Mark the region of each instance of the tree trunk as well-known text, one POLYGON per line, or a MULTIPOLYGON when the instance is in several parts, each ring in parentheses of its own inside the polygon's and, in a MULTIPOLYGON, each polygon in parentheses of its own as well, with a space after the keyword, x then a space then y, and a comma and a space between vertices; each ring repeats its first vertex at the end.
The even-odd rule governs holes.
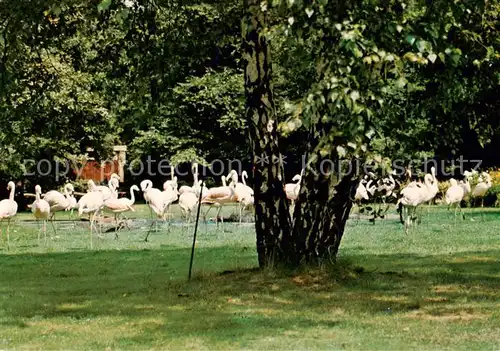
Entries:
POLYGON ((290 249, 290 219, 288 213, 288 207, 284 190, 284 169, 278 145, 277 121, 271 81, 272 69, 268 45, 264 32, 267 22, 267 2, 258 0, 245 0, 245 8, 246 12, 242 24, 243 43, 242 47, 243 57, 245 61, 245 74, 246 117, 252 149, 254 169, 255 215, 258 259, 261 267, 269 266, 281 261, 290 249))
POLYGON ((322 166, 323 159, 318 153, 314 161, 308 167, 303 177, 299 197, 296 203, 294 214, 293 238, 295 246, 292 255, 289 259, 295 266, 312 263, 319 264, 326 259, 335 260, 352 205, 352 200, 356 190, 355 174, 340 175, 332 170, 325 172, 322 166))

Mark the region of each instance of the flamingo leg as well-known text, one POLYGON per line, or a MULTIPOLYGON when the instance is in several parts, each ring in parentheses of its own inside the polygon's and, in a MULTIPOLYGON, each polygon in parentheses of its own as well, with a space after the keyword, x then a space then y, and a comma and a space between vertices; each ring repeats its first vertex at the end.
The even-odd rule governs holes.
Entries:
POLYGON ((240 206, 239 223, 241 227, 242 221, 243 206, 241 202, 240 204, 239 208, 240 206))
POLYGON ((117 219, 118 214, 116 212, 114 216, 115 218, 115 240, 119 239, 118 238, 118 233, 117 235, 118 227, 118 217, 117 219))
POLYGON ((73 214, 74 209, 72 208, 70 211, 69 217, 73 224, 73 227, 76 228, 76 223, 74 219, 73 214))
MULTIPOLYGON (((220 215, 222 210, 222 205, 220 205, 217 212, 216 218, 217 222, 220 215)), ((221 229, 223 232, 223 224, 224 224, 223 220, 223 216, 220 217, 221 223, 221 229)), ((218 221, 217 223, 217 228, 218 226, 218 221)))
POLYGON ((57 234, 55 226, 53 221, 51 220, 50 222, 53 230, 54 232, 54 236, 58 235, 57 234))
POLYGON ((8 218, 7 225, 7 245, 9 251, 10 249, 10 218, 8 218))
POLYGON ((37 218, 36 220, 38 231, 38 238, 37 236, 38 240, 38 244, 40 244, 40 230, 41 232, 40 224, 37 218))
POLYGON ((148 231, 146 236, 144 240, 146 243, 148 240, 148 238, 152 230, 153 225, 155 225, 156 223, 156 229, 157 231, 157 220, 154 220, 154 222, 152 218, 151 223, 151 224, 148 231))
POLYGON ((43 220, 43 225, 44 239, 46 242, 47 238, 47 220, 43 220))
POLYGON ((404 220, 405 234, 409 235, 408 234, 409 230, 409 227, 411 223, 411 211, 409 207, 405 206, 403 206, 403 217, 406 219, 404 220))
MULTIPOLYGON (((94 211, 94 215, 93 215, 91 220, 90 221, 90 249, 93 249, 93 243, 92 230, 95 219, 95 213, 94 211)), ((90 218, 90 214, 89 212, 89 216, 90 218)))

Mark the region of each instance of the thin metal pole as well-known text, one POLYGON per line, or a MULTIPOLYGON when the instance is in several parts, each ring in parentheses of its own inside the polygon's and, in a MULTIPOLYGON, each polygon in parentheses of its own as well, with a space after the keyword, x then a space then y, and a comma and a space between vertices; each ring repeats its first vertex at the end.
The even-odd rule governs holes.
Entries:
POLYGON ((198 202, 197 214, 196 219, 193 241, 190 260, 189 271, 188 280, 190 280, 192 275, 192 268, 194 256, 195 245, 199 219, 200 212, 201 206, 201 201, 203 192, 203 188, 204 182, 202 181, 200 188, 200 192, 198 202))

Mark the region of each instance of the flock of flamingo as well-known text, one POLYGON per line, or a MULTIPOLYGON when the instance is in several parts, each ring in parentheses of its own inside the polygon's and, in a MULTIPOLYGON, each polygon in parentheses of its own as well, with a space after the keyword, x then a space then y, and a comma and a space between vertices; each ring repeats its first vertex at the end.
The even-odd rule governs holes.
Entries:
MULTIPOLYGON (((412 181, 400 190, 398 194, 396 192, 397 183, 394 178, 395 172, 393 172, 387 177, 378 180, 370 179, 367 174, 360 182, 356 190, 354 200, 359 205, 362 200, 369 200, 379 196, 384 204, 386 199, 391 196, 398 198, 396 205, 400 214, 401 221, 404 225, 405 233, 407 233, 411 225, 417 220, 416 211, 418 206, 425 204, 430 204, 436 197, 439 191, 439 183, 436 177, 436 171, 435 167, 431 167, 431 173, 425 174, 423 182, 419 181, 412 181)), ((492 177, 486 172, 482 172, 479 176, 477 171, 464 171, 464 180, 458 181, 452 178, 448 181, 450 185, 447 189, 443 199, 444 203, 448 205, 448 208, 455 207, 455 217, 458 209, 463 216, 463 213, 460 204, 469 195, 475 198, 479 198, 483 199, 489 189, 492 185, 492 177), (477 183, 472 190, 470 181, 478 174, 477 183)), ((408 175, 411 179, 411 172, 408 171, 408 175)))
MULTIPOLYGON (((158 218, 164 220, 170 213, 170 207, 176 200, 188 225, 198 203, 209 206, 202 216, 205 220, 211 208, 217 206, 216 223, 220 217, 223 226, 222 208, 224 204, 234 203, 239 205, 239 215, 241 224, 243 211, 254 205, 254 190, 246 184, 247 172, 242 171, 240 183, 237 171, 233 170, 226 176, 221 176, 222 186, 207 188, 198 177, 198 164, 193 163, 192 168, 194 182, 192 186, 182 186, 178 189, 177 178, 172 167, 171 178, 163 183, 163 190, 154 188, 151 180, 143 180, 138 188, 137 184, 130 187, 130 198, 117 196, 120 178, 116 173, 111 174, 107 186, 97 186, 92 180, 88 180, 88 191, 77 201, 75 197, 73 184, 65 184, 63 193, 52 189, 43 195, 40 185, 35 185, 35 201, 31 204, 31 209, 37 221, 42 221, 43 225, 37 234, 40 240, 40 231, 46 236, 47 221, 50 221, 55 234, 56 230, 53 223, 57 211, 69 211, 78 210, 78 216, 88 215, 90 224, 90 243, 91 249, 93 232, 100 236, 99 230, 96 225, 96 218, 101 212, 113 213, 115 224, 115 238, 118 238, 119 219, 125 212, 134 211, 135 196, 134 192, 142 191, 145 200, 149 207, 152 221, 151 226, 144 240, 147 241, 153 224, 157 225, 158 218), (157 219, 153 221, 153 212, 157 219)), ((375 179, 373 174, 367 175, 361 180, 356 190, 354 201, 359 204, 362 200, 370 200, 377 194, 385 204, 386 199, 392 196, 398 198, 397 205, 406 233, 416 218, 416 210, 419 205, 432 202, 439 190, 434 166, 429 174, 425 174, 423 182, 413 181, 396 193, 397 183, 393 176, 394 172, 385 178, 375 179)), ((470 193, 474 197, 483 197, 492 184, 490 176, 484 171, 479 177, 479 181, 472 191, 469 181, 477 173, 464 172, 465 180, 459 182, 452 178, 443 201, 450 206, 455 206, 455 214, 465 196, 470 193)), ((7 188, 10 192, 9 198, 0 201, 0 222, 7 220, 6 232, 8 245, 10 222, 17 212, 18 206, 14 199, 15 183, 10 181, 7 188)), ((294 176, 291 183, 286 184, 284 188, 287 197, 293 205, 299 194, 301 181, 304 170, 299 174, 294 176)))
MULTIPOLYGON (((220 215, 223 205, 227 203, 239 203, 240 224, 244 210, 253 205, 254 201, 254 190, 246 184, 247 172, 243 171, 241 175, 242 182, 239 182, 238 174, 234 169, 226 176, 222 176, 222 186, 207 188, 198 177, 198 164, 194 163, 192 167, 194 181, 192 186, 182 186, 178 189, 177 178, 172 170, 172 177, 163 184, 163 190, 154 188, 151 180, 143 180, 140 184, 140 188, 136 185, 132 185, 130 189, 130 198, 124 197, 118 198, 119 177, 116 173, 111 174, 107 186, 97 186, 92 180, 88 180, 88 192, 77 201, 75 197, 73 184, 65 184, 63 193, 52 190, 43 195, 40 185, 35 185, 35 200, 30 207, 36 219, 44 223, 37 236, 40 240, 40 231, 47 235, 47 222, 51 221, 54 232, 56 232, 53 222, 56 212, 78 210, 78 216, 88 215, 90 223, 90 244, 92 248, 92 239, 94 230, 100 237, 99 230, 96 225, 96 219, 101 212, 113 213, 116 224, 115 229, 115 238, 118 237, 118 220, 125 212, 134 211, 135 196, 134 192, 142 191, 144 198, 150 209, 151 217, 156 216, 156 220, 151 222, 151 226, 144 240, 147 241, 153 224, 157 224, 158 219, 164 220, 168 216, 171 205, 177 200, 184 218, 189 222, 200 199, 202 205, 208 205, 208 209, 203 215, 205 219, 212 207, 217 207, 216 223, 219 224, 218 219, 220 218, 223 225, 223 219, 220 215)), ((8 199, 0 201, 0 221, 7 220, 7 241, 10 242, 9 235, 10 221, 16 215, 18 206, 14 199, 15 184, 9 181, 8 186, 10 194, 8 199)))

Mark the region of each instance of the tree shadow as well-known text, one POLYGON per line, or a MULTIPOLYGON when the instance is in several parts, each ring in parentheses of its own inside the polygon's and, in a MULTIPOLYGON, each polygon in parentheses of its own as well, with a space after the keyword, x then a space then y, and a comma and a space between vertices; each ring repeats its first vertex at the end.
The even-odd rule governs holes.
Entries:
POLYGON ((227 258, 234 256, 234 247, 202 248, 196 252, 194 280, 186 282, 190 249, 168 248, 170 249, 28 254, 10 256, 0 255, 0 265, 3 271, 0 280, 0 306, 4 314, 2 325, 26 329, 27 321, 34 319, 48 321, 59 318, 82 320, 106 317, 131 319, 136 321, 133 328, 140 331, 126 338, 128 343, 139 344, 164 338, 166 333, 179 336, 200 335, 232 338, 243 335, 247 338, 269 336, 277 332, 307 328, 333 328, 350 323, 354 313, 367 316, 388 315, 404 315, 419 310, 423 316, 450 314, 477 301, 489 310, 500 298, 500 269, 500 250, 465 252, 456 255, 428 256, 409 254, 367 255, 350 255, 333 269, 306 269, 299 271, 263 271, 253 267, 254 253, 250 250, 241 250, 242 260, 227 268, 227 258), (390 270, 368 270, 353 265, 349 262, 369 262, 371 267, 387 267, 390 262, 390 270), (248 269, 238 269, 242 262, 248 262, 248 269), (462 301, 465 296, 468 301, 466 305, 462 301))

